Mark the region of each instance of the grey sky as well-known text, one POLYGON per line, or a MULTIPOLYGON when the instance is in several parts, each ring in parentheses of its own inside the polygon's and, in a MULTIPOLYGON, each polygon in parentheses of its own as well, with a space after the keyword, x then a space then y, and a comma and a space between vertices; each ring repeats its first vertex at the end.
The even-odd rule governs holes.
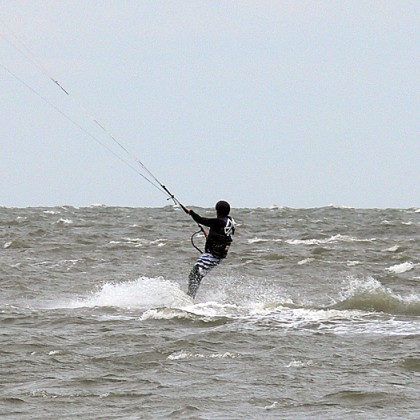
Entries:
MULTIPOLYGON (((120 151, 45 74, 9 43, 17 38, 42 65, 76 99, 187 205, 211 206, 219 199, 227 199, 235 207, 266 207, 271 205, 313 207, 333 204, 360 207, 417 207, 420 203, 420 143, 418 132, 419 86, 419 1, 314 1, 195 1, 68 1, 7 1, 0 1, 0 63, 119 155, 120 151)), ((161 193, 0 67, 0 166, 0 206, 104 204, 138 206, 161 206, 168 203, 161 193)))

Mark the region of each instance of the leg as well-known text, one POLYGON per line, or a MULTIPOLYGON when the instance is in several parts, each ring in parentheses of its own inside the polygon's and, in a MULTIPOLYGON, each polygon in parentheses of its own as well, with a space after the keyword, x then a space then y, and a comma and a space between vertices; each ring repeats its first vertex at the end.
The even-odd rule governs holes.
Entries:
POLYGON ((191 296, 194 300, 195 297, 203 277, 200 273, 200 270, 198 265, 194 265, 194 266, 189 275, 189 282, 187 295, 191 296))
POLYGON ((220 263, 221 259, 215 257, 209 253, 204 253, 199 257, 190 273, 189 278, 189 282, 187 295, 191 296, 194 300, 202 279, 202 278, 206 276, 212 269, 220 263))

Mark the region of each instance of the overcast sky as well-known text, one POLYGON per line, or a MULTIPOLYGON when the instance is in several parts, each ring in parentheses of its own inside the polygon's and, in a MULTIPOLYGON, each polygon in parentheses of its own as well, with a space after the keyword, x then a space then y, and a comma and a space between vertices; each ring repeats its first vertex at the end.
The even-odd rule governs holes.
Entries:
POLYGON ((359 207, 420 207, 419 71, 420 2, 407 0, 267 1, 88 0, 0 0, 0 206, 36 206, 105 204, 127 206, 163 206, 169 203, 164 195, 98 142, 136 165, 90 118, 96 119, 185 204, 209 207, 221 198, 230 201, 233 207, 267 207, 273 205, 296 207, 317 207, 332 204, 359 207), (69 98, 49 77, 58 81, 70 94, 69 98))

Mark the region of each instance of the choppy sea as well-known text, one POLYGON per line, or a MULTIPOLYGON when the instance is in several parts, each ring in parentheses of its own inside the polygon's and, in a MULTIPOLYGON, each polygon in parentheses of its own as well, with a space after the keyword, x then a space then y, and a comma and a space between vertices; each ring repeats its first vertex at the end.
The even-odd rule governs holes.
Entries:
MULTIPOLYGON (((128 208, 100 206, 81 208, 67 206, 50 208, 0 208, 0 373, 0 415, 6 419, 166 419, 301 419, 305 418, 336 419, 420 419, 420 209, 358 209, 333 206, 310 209, 271 208, 259 209, 233 209, 232 214, 238 224, 235 239, 227 259, 204 279, 195 302, 185 295, 188 273, 199 254, 191 245, 190 236, 196 229, 195 223, 178 208, 128 208)), ((201 215, 213 216, 212 209, 194 209, 201 215)), ((196 236, 196 243, 201 247, 205 238, 196 236)))

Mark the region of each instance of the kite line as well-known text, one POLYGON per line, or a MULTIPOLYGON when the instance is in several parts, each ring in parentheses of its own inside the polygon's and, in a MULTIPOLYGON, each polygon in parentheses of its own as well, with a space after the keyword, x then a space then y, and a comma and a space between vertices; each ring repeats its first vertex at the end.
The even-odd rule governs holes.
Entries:
MULTIPOLYGON (((73 102, 83 113, 90 120, 125 153, 128 157, 139 165, 141 169, 135 166, 129 161, 118 154, 81 125, 31 86, 2 63, 0 65, 3 69, 57 112, 86 134, 86 135, 106 149, 118 159, 132 169, 139 175, 154 187, 166 195, 168 200, 172 200, 175 205, 179 205, 188 214, 188 210, 148 168, 145 164, 126 148, 119 139, 110 132, 99 120, 92 116, 79 100, 74 96, 57 79, 53 77, 47 69, 25 44, 7 27, 9 35, 0 32, 0 38, 3 38, 8 44, 22 55, 64 94, 73 101, 73 102)), ((2 22, 3 28, 7 26, 2 22)))
MULTIPOLYGON (((0 65, 4 70, 66 119, 83 132, 94 141, 106 149, 115 157, 133 170, 155 188, 167 196, 167 200, 172 200, 174 204, 182 208, 189 215, 189 211, 175 196, 148 168, 144 163, 133 154, 101 123, 90 113, 76 97, 55 78, 50 73, 47 69, 25 44, 8 28, 9 34, 7 37, 4 33, 0 33, 0 38, 3 38, 8 44, 22 55, 64 94, 81 110, 83 114, 95 124, 108 137, 130 158, 140 166, 141 170, 133 165, 129 160, 123 158, 107 145, 100 140, 76 121, 31 86, 2 63, 0 65)), ((201 225, 197 224, 200 229, 191 236, 191 242, 194 248, 201 253, 203 252, 194 244, 194 237, 200 233, 207 237, 207 233, 201 225)), ((2 22, 3 27, 8 27, 2 22)))

